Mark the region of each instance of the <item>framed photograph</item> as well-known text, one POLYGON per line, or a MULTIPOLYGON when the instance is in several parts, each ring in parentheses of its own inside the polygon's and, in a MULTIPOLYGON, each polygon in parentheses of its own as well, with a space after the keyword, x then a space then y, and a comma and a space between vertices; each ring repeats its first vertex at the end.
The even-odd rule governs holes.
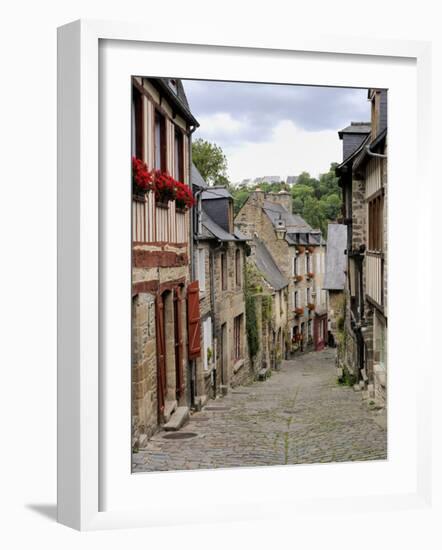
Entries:
POLYGON ((429 365, 420 364, 420 376, 414 373, 427 338, 415 335, 410 319, 430 314, 426 293, 431 286, 421 236, 428 227, 431 187, 421 186, 419 203, 414 200, 416 173, 424 182, 428 171, 430 44, 337 37, 312 39, 281 37, 280 43, 244 42, 241 37, 191 44, 185 34, 161 35, 136 25, 78 20, 59 29, 58 47, 59 315, 58 334, 58 521, 79 530, 280 517, 327 511, 335 505, 372 511, 427 507, 431 494, 429 403, 422 390, 429 365), (217 506, 208 506, 204 495, 209 485, 217 506))

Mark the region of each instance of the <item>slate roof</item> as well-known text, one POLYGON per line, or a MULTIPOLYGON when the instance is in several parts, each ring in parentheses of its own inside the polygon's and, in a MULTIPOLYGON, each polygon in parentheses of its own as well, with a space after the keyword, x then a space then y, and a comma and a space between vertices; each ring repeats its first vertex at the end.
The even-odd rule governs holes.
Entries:
POLYGON ((232 234, 226 231, 220 226, 202 209, 202 235, 198 236, 201 240, 210 239, 216 239, 223 242, 234 241, 240 242, 244 242, 249 239, 238 230, 236 228, 232 234))
POLYGON ((280 290, 288 286, 289 282, 287 278, 283 274, 278 267, 272 255, 265 245, 256 235, 253 240, 255 247, 255 254, 252 258, 256 266, 268 284, 275 290, 280 290))
POLYGON ((198 122, 191 112, 187 97, 185 93, 183 84, 181 79, 172 77, 167 78, 152 78, 151 80, 156 83, 167 98, 177 109, 184 118, 194 126, 199 127, 199 123, 198 122), (176 92, 170 83, 173 79, 176 84, 176 92))
POLYGON ((324 277, 323 288, 329 290, 343 290, 345 286, 345 281, 346 277, 345 272, 347 265, 345 252, 347 247, 347 226, 342 224, 328 224, 328 233, 326 259, 325 273, 324 277))
POLYGON ((275 227, 277 227, 279 220, 284 221, 288 234, 293 233, 306 233, 314 231, 311 227, 301 216, 291 213, 281 205, 270 201, 264 201, 263 209, 275 227))
POLYGON ((207 186, 205 191, 202 194, 202 200, 214 200, 222 198, 224 199, 227 198, 233 199, 232 195, 229 192, 225 187, 217 186, 207 186))
POLYGON ((344 133, 348 133, 365 134, 370 132, 371 130, 371 123, 369 122, 351 122, 350 125, 343 129, 338 132, 339 138, 343 139, 342 138, 342 137, 344 133))
POLYGON ((191 182, 192 186, 195 186, 204 189, 208 188, 208 185, 203 178, 200 173, 196 166, 192 163, 191 168, 191 182))

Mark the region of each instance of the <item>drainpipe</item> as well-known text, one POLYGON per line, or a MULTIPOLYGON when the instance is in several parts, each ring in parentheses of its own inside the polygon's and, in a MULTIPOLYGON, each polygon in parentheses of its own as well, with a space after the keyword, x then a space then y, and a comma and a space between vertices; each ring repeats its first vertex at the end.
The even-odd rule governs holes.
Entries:
MULTIPOLYGON (((213 339, 214 354, 215 362, 214 360, 213 379, 213 387, 214 397, 216 397, 217 387, 217 360, 218 354, 214 352, 216 349, 215 342, 218 343, 218 338, 216 337, 215 314, 215 252, 221 249, 223 245, 222 241, 218 240, 218 244, 213 248, 211 247, 209 252, 210 280, 210 308, 212 313, 213 339)), ((221 375, 223 375, 223 369, 221 364, 221 375)), ((223 380, 220 382, 223 383, 223 380)))
MULTIPOLYGON (((193 406, 195 406, 195 398, 197 389, 196 386, 196 360, 192 358, 188 363, 187 401, 193 406)), ((194 242, 193 244, 194 233, 193 228, 194 215, 190 216, 189 231, 189 250, 190 270, 191 280, 195 280, 194 242)), ((190 128, 189 135, 188 166, 189 187, 192 189, 191 173, 192 159, 192 135, 198 126, 195 125, 190 128)))
POLYGON ((387 155, 383 154, 375 153, 371 151, 370 145, 367 145, 365 148, 368 154, 369 155, 373 157, 381 158, 383 159, 387 159, 387 155))

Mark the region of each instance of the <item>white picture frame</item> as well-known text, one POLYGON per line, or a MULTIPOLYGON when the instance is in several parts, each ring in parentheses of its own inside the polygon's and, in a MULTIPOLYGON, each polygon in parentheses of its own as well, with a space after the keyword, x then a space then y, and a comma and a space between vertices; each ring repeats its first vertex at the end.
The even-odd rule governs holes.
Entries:
MULTIPOLYGON (((431 501, 431 434, 429 430, 430 402, 424 391, 424 381, 429 374, 430 365, 421 365, 421 375, 410 383, 390 377, 391 384, 403 384, 403 394, 417 400, 405 413, 412 435, 412 454, 392 490, 363 490, 334 492, 332 482, 324 494, 321 485, 346 468, 358 468, 355 475, 366 466, 375 477, 382 467, 351 464, 297 467, 301 476, 318 480, 311 487, 311 497, 304 494, 299 498, 286 492, 286 480, 292 479, 295 469, 286 467, 234 470, 219 472, 190 472, 144 475, 130 481, 131 489, 112 489, 112 506, 107 506, 103 499, 103 484, 111 483, 122 462, 106 460, 110 447, 129 427, 115 418, 114 442, 108 442, 104 427, 109 410, 106 405, 117 390, 130 396, 130 388, 122 389, 118 379, 110 377, 112 384, 103 386, 102 309, 109 292, 108 284, 102 284, 109 258, 103 259, 103 232, 110 228, 100 220, 113 215, 120 196, 112 193, 103 201, 99 166, 101 150, 99 122, 105 108, 100 102, 100 47, 105 43, 141 48, 166 46, 176 60, 180 49, 191 54, 196 47, 212 67, 206 78, 224 78, 226 65, 211 62, 211 55, 227 55, 233 66, 241 56, 273 56, 284 67, 293 55, 308 56, 308 63, 317 61, 325 68, 333 64, 384 62, 388 65, 372 85, 384 88, 383 79, 394 64, 407 63, 414 67, 417 95, 413 89, 403 91, 410 100, 410 113, 417 112, 417 122, 410 116, 410 124, 416 135, 406 147, 412 175, 418 167, 421 181, 428 180, 429 122, 431 114, 429 91, 431 44, 424 42, 386 40, 336 36, 312 38, 283 36, 269 45, 264 36, 253 42, 236 37, 199 38, 198 42, 189 41, 186 29, 169 35, 163 27, 157 31, 134 24, 94 21, 77 21, 60 28, 58 34, 58 416, 58 522, 80 530, 97 529, 268 517, 272 515, 270 503, 283 503, 277 514, 315 513, 332 508, 334 503, 367 511, 426 507, 431 501), (220 495, 217 514, 201 500, 188 511, 175 508, 158 494, 159 487, 179 484, 182 491, 213 482, 221 493, 224 486, 242 487, 237 495, 220 495), (133 485, 149 486, 157 500, 142 505, 130 497, 133 485), (255 489, 258 474, 261 479, 258 493, 255 489), (412 470, 416 476, 406 483, 412 470)), ((422 186, 422 203, 417 211, 420 235, 430 231, 429 211, 431 187, 422 186)), ((420 264, 415 268, 423 289, 431 288, 431 277, 425 267, 432 240, 427 239, 419 250, 420 264)), ((346 78, 338 71, 334 77, 328 74, 322 78, 324 84, 357 85, 357 71, 346 78)), ((391 156, 399 155, 400 132, 389 129, 391 156)), ((416 299, 415 314, 429 314, 429 305, 421 290, 416 299)), ((426 344, 425 338, 403 358, 407 366, 418 356, 419 349, 426 344)), ((124 288, 126 273, 122 269, 109 284, 113 288, 124 288)), ((392 278, 397 274, 403 246, 392 260, 392 278)), ((125 419, 131 413, 122 406, 113 408, 113 414, 125 419)), ((119 483, 128 483, 129 461, 119 483)), ((393 409, 388 422, 394 427, 396 405, 393 397, 393 409)), ((393 429, 389 431, 389 445, 395 445, 396 434, 393 429)), ((116 255, 128 244, 123 240, 114 247, 116 255)), ((395 319, 395 298, 393 289, 391 312, 395 319)), ((253 78, 253 68, 248 68, 244 79, 253 78)), ((407 243, 412 245, 418 237, 410 234, 407 243)), ((404 213, 409 205, 405 199, 400 207, 404 213)), ((401 220, 399 212, 392 220, 393 225, 401 220)), ((117 63, 110 53, 105 62, 117 63)), ((392 183, 401 174, 393 170, 392 183)), ((128 346, 127 337, 123 337, 121 346, 128 346)), ((389 101, 400 100, 393 92, 389 101)), ((263 81, 269 81, 270 75, 263 74, 263 81)), ((126 453, 130 454, 129 439, 126 453)))

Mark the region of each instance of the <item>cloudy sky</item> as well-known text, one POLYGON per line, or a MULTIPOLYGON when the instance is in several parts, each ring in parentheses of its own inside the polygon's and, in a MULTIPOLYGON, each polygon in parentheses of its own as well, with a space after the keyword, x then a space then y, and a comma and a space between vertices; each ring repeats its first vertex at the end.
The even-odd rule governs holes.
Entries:
POLYGON ((307 171, 314 176, 327 171, 331 162, 339 162, 342 156, 341 143, 336 132, 353 121, 365 121, 370 119, 369 104, 366 90, 355 89, 204 81, 183 80, 183 84, 193 113, 202 126, 195 132, 194 138, 200 137, 221 146, 228 160, 228 174, 231 182, 239 182, 246 178, 254 178, 260 176, 278 175, 285 179, 287 175, 296 175, 303 171, 307 171))

